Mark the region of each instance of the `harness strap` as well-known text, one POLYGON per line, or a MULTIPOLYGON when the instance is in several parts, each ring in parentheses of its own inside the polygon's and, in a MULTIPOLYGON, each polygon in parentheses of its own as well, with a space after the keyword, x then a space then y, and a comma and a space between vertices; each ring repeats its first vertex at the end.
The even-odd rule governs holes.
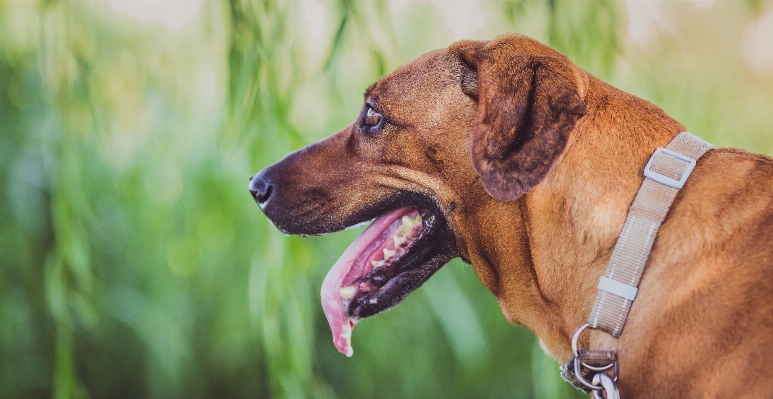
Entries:
MULTIPOLYGON (((701 156, 714 147, 710 144, 686 132, 678 134, 665 148, 658 148, 653 154, 644 169, 645 178, 631 206, 622 230, 614 249, 605 274, 600 278, 597 295, 587 324, 581 327, 575 334, 575 339, 584 328, 599 329, 617 338, 621 335, 633 301, 638 293, 638 286, 659 229, 679 191, 683 186, 701 156)), ((593 389, 603 389, 587 383, 588 370, 576 370, 576 364, 593 370, 593 363, 598 362, 617 366, 616 351, 578 350, 573 347, 576 356, 561 368, 563 378, 579 389, 589 392, 593 389)), ((614 386, 614 380, 609 380, 610 385, 614 386)))
POLYGON ((658 148, 651 157, 644 171, 645 178, 630 208, 629 212, 605 273, 599 283, 597 296, 588 321, 589 327, 602 330, 617 338, 621 335, 632 303, 638 290, 638 286, 657 233, 669 210, 678 192, 682 187, 692 171, 697 161, 705 152, 714 147, 710 144, 686 132, 678 134, 665 148, 658 148))

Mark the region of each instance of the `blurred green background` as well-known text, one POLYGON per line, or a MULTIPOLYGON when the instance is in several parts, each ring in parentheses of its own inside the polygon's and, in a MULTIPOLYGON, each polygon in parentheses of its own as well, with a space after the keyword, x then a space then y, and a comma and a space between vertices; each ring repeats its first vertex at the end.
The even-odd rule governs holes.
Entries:
POLYGON ((587 70, 622 89, 658 104, 693 132, 715 143, 773 155, 773 3, 764 1, 591 1, 563 0, 475 1, 232 0, 228 1, 138 1, 0 0, 0 398, 355 397, 565 398, 581 396, 558 377, 557 362, 545 356, 531 332, 508 324, 470 266, 454 260, 395 310, 359 324, 354 335, 355 356, 348 359, 336 352, 319 303, 319 287, 328 269, 361 229, 323 237, 286 237, 274 230, 248 195, 246 178, 290 152, 339 130, 359 114, 364 89, 376 79, 414 57, 462 38, 490 39, 507 32, 524 33, 557 48, 587 70))

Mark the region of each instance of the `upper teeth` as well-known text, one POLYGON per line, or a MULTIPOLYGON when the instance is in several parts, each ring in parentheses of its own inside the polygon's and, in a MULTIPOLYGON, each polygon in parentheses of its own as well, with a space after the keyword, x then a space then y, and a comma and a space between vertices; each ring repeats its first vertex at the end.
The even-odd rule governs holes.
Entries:
MULTIPOLYGON (((384 266, 389 260, 395 256, 397 251, 407 240, 407 236, 412 230, 414 226, 421 225, 422 220, 419 214, 412 218, 404 215, 401 220, 402 224, 398 227, 402 235, 394 234, 392 237, 395 249, 391 250, 383 247, 383 260, 371 260, 371 264, 374 269, 384 266)), ((348 287, 343 287, 340 291, 341 296, 345 298, 344 294, 354 296, 354 291, 350 293, 348 287)))
POLYGON ((384 261, 386 261, 393 257, 395 255, 396 251, 394 250, 390 250, 386 248, 384 248, 383 251, 384 257, 384 261))
POLYGON ((421 217, 418 213, 414 218, 409 217, 406 215, 401 218, 402 223, 399 227, 400 232, 404 235, 408 235, 410 233, 414 226, 420 226, 422 221, 421 217))
POLYGON ((422 220, 420 215, 417 214, 417 216, 413 218, 408 217, 407 215, 402 217, 402 224, 409 227, 420 224, 422 220))
POLYGON ((395 248, 399 247, 402 244, 406 241, 406 237, 402 236, 394 235, 392 237, 394 244, 395 248))

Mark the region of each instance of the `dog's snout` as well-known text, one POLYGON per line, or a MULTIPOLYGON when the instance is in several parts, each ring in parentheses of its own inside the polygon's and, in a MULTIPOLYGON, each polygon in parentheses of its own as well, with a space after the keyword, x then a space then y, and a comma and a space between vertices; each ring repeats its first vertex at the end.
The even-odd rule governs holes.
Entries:
POLYGON ((271 195, 273 190, 273 186, 265 177, 265 170, 256 175, 250 179, 249 190, 259 206, 263 208, 268 201, 271 195))

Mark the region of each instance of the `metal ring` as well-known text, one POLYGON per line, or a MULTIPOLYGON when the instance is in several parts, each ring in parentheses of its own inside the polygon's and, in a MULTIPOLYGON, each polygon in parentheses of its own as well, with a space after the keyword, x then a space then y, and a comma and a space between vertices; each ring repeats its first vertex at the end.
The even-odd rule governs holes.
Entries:
POLYGON ((573 336, 571 345, 574 356, 574 371, 577 378, 581 383, 590 389, 594 390, 594 394, 605 389, 603 386, 595 385, 587 380, 582 374, 582 366, 590 370, 598 372, 596 375, 613 367, 614 367, 614 374, 613 381, 617 381, 618 371, 617 361, 615 361, 610 365, 599 367, 590 366, 584 363, 579 360, 578 345, 579 337, 584 330, 590 327, 588 323, 585 323, 577 329, 573 336))
POLYGON ((582 366, 588 369, 593 371, 600 372, 608 370, 614 366, 615 366, 615 363, 611 363, 605 366, 601 367, 597 367, 591 366, 583 362, 581 362, 582 366))
POLYGON ((610 381, 614 388, 614 383, 618 379, 618 364, 616 360, 610 365, 599 367, 590 366, 579 360, 578 343, 580 335, 586 328, 590 328, 589 324, 585 323, 576 330, 573 336, 571 344, 574 357, 574 372, 578 381, 593 391, 594 398, 601 398, 600 392, 605 391, 613 397, 619 398, 616 388, 614 393, 611 393, 607 386, 610 381), (594 376, 594 381, 604 381, 602 384, 598 385, 588 381, 582 374, 582 367, 598 372, 594 376), (603 372, 613 367, 614 374, 612 378, 603 372))
POLYGON ((583 330, 589 327, 589 323, 585 323, 577 329, 573 336, 571 345, 574 356, 574 371, 575 375, 580 382, 584 385, 590 389, 595 390, 602 390, 604 387, 594 385, 585 378, 582 374, 582 365, 579 359, 578 348, 578 343, 579 337, 583 330))
MULTIPOLYGON (((620 399, 619 391, 613 379, 606 374, 598 374, 593 377, 593 382, 601 385, 607 399, 620 399)), ((593 391, 593 395, 594 399, 603 399, 601 394, 601 390, 596 390, 598 391, 593 391)))
POLYGON ((578 348, 577 350, 578 340, 580 335, 582 331, 589 327, 589 323, 585 323, 577 329, 573 336, 571 346, 572 344, 572 350, 575 357, 579 356, 578 355, 578 348))
POLYGON ((582 374, 581 367, 581 363, 576 356, 574 359, 574 372, 577 379, 584 385, 590 389, 597 391, 605 389, 603 387, 598 385, 594 385, 585 378, 582 374))

